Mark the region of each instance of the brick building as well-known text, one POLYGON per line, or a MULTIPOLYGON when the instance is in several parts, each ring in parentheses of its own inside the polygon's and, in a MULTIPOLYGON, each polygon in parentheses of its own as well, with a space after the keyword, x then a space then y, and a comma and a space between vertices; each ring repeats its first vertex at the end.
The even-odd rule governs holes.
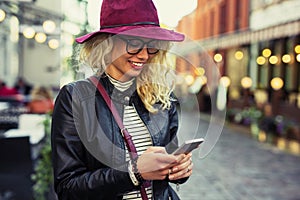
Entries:
MULTIPOLYGON (((218 68, 221 75, 229 78, 230 84, 228 92, 229 102, 229 106, 252 106, 241 101, 244 97, 243 91, 246 89, 252 93, 257 103, 266 104, 264 103, 276 104, 273 108, 274 114, 282 114, 297 119, 300 114, 299 110, 300 106, 300 15, 297 9, 300 5, 300 2, 296 0, 272 0, 268 1, 254 0, 198 0, 198 5, 194 12, 184 17, 178 24, 177 30, 186 34, 188 38, 194 41, 202 47, 211 56, 218 68), (241 81, 245 78, 251 82, 249 86, 242 86, 241 81), (282 82, 282 86, 275 87, 282 82), (265 54, 269 51, 269 55, 265 54)), ((178 71, 192 74, 197 77, 192 66, 179 60, 179 67, 178 71)), ((190 54, 192 58, 200 63, 200 52, 190 54)))

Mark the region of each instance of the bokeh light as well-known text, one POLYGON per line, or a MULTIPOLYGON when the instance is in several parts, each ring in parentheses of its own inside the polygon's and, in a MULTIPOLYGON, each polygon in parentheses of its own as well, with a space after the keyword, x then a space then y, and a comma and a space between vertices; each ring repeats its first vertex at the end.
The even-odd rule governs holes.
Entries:
POLYGON ((247 89, 251 87, 252 85, 252 79, 249 77, 243 77, 241 80, 241 84, 243 88, 247 89))
POLYGON ((32 27, 27 27, 23 30, 23 34, 25 38, 30 39, 34 37, 36 32, 35 31, 32 27))
POLYGON ((294 49, 297 54, 300 54, 300 45, 296 45, 294 49))
POLYGON ((241 51, 236 51, 235 54, 235 58, 238 60, 242 60, 244 56, 244 53, 241 51))
POLYGON ((35 35, 35 40, 39 43, 44 43, 46 41, 47 37, 45 33, 42 33, 40 32, 35 35))
POLYGON ((278 63, 278 61, 279 61, 277 56, 272 56, 269 58, 269 62, 274 65, 278 63))
POLYGON ((259 65, 263 65, 267 62, 266 61, 265 57, 261 56, 259 56, 256 60, 257 64, 259 65))
POLYGON ((59 41, 56 39, 50 39, 48 42, 48 46, 52 49, 57 49, 59 46, 59 41))
POLYGON ((223 59, 222 55, 219 53, 218 53, 214 55, 214 61, 218 63, 222 61, 223 59))
POLYGON ((270 49, 267 48, 262 51, 262 55, 267 58, 271 56, 272 52, 270 49))
POLYGON ((282 88, 284 83, 282 79, 280 77, 276 77, 272 79, 270 83, 272 88, 275 90, 278 90, 282 88))
POLYGON ((286 54, 282 56, 282 61, 285 63, 290 63, 291 61, 291 56, 288 54, 286 54))
POLYGON ((6 12, 5 14, 4 10, 0 9, 0 22, 4 21, 5 17, 6 17, 6 12))
POLYGON ((230 86, 231 82, 230 78, 227 76, 222 76, 220 79, 220 84, 224 86, 226 88, 228 88, 230 86))
POLYGON ((56 28, 56 24, 51 20, 47 20, 43 22, 43 29, 44 29, 46 33, 53 33, 54 32, 56 28))

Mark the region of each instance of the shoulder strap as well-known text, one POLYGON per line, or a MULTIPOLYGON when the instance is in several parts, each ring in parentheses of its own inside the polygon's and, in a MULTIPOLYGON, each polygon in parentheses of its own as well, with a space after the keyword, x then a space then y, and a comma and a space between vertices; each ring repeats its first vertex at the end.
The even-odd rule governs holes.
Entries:
POLYGON ((102 96, 105 101, 107 105, 111 111, 121 131, 121 133, 124 139, 127 146, 128 150, 130 153, 130 155, 131 159, 135 159, 137 156, 137 152, 133 142, 132 139, 131 135, 129 134, 122 121, 119 115, 115 106, 103 86, 95 76, 90 76, 89 79, 96 87, 102 96))
MULTIPOLYGON (((137 159, 138 156, 137 151, 133 142, 131 136, 123 124, 123 123, 111 99, 103 86, 95 76, 93 76, 89 77, 89 79, 96 87, 104 99, 107 105, 111 111, 120 129, 129 153, 131 160, 137 159)), ((142 183, 140 190, 142 198, 144 200, 148 199, 145 189, 144 185, 142 183)))

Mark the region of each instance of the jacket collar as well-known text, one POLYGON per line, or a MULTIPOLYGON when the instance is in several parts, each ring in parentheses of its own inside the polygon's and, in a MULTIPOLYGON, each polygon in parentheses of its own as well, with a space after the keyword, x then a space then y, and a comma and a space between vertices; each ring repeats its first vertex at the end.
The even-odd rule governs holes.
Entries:
POLYGON ((122 92, 116 89, 113 84, 109 81, 109 79, 105 73, 104 73, 98 77, 99 80, 106 89, 111 99, 115 102, 126 105, 132 104, 132 97, 134 96, 138 96, 136 90, 136 81, 126 90, 122 92))

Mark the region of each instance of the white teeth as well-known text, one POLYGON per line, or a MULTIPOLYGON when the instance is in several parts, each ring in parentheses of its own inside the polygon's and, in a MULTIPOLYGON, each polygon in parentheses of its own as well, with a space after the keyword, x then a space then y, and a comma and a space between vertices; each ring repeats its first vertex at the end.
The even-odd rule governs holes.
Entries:
POLYGON ((133 64, 140 67, 144 64, 142 63, 132 62, 132 64, 133 64))

